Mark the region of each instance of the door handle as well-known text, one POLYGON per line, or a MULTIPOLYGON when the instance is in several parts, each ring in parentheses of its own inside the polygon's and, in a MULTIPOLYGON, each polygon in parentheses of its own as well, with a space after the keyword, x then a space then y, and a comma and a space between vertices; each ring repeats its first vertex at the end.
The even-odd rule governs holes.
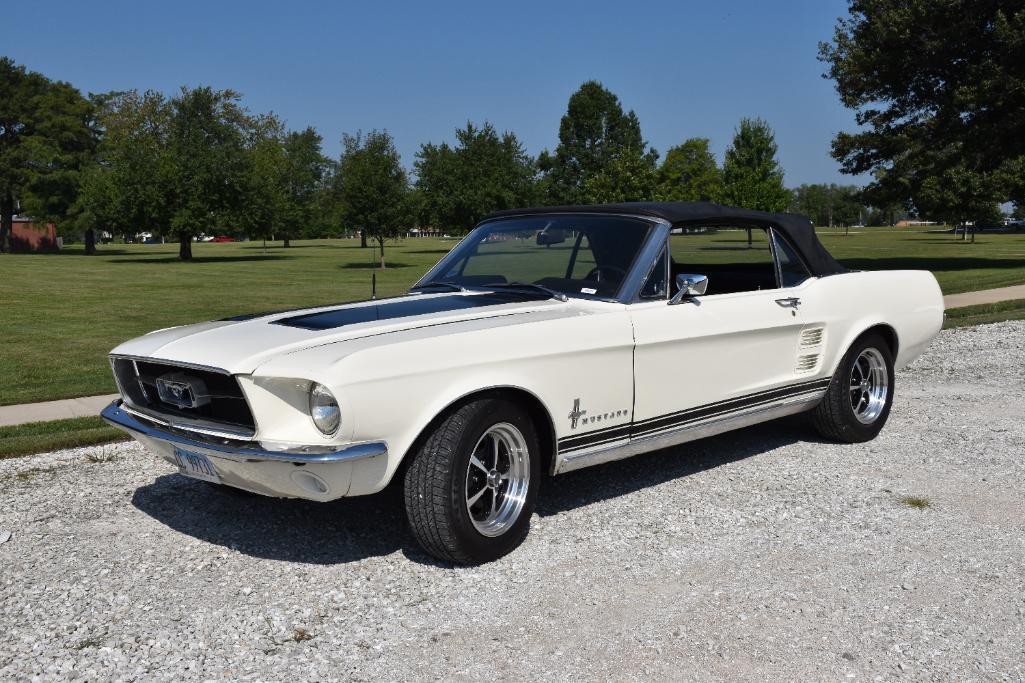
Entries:
POLYGON ((796 309, 800 306, 801 302, 800 298, 794 297, 787 298, 783 298, 774 300, 778 305, 785 308, 789 307, 790 308, 796 309))

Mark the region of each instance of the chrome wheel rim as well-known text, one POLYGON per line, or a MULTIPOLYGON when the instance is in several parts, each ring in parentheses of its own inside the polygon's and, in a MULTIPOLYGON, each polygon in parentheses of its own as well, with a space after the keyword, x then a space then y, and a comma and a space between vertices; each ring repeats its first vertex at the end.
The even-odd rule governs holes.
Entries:
POLYGON ((880 416, 886 404, 888 393, 888 373, 885 361, 881 353, 876 348, 866 348, 856 359, 851 370, 849 394, 852 408, 856 418, 863 424, 871 424, 880 416))
POLYGON ((489 537, 499 536, 510 528, 517 520, 525 504, 529 486, 530 470, 530 456, 525 439, 519 429, 508 423, 499 423, 489 428, 480 438, 471 453, 465 479, 464 493, 466 506, 470 518, 478 532, 489 537))

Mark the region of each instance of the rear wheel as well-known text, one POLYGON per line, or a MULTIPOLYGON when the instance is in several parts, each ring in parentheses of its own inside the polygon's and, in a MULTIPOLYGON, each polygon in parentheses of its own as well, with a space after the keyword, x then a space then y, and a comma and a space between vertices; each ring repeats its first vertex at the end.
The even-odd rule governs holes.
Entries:
POLYGON ((449 413, 432 430, 414 453, 404 481, 405 507, 413 534, 424 549, 436 558, 455 563, 475 564, 493 560, 506 554, 520 544, 528 532, 540 476, 540 453, 535 429, 528 413, 508 400, 487 398, 470 402, 449 413))
POLYGON ((839 366, 822 401, 813 411, 813 421, 818 431, 827 438, 850 443, 864 442, 875 438, 887 420, 892 402, 894 390, 894 373, 892 352, 884 338, 877 334, 868 334, 858 339, 846 353, 839 366))

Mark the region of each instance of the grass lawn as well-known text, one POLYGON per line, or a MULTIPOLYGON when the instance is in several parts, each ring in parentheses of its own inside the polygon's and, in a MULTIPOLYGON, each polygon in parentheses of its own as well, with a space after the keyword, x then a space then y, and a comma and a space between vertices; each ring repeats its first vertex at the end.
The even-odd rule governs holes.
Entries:
POLYGON ((9 458, 67 448, 127 440, 129 437, 123 432, 108 425, 100 417, 83 417, 71 419, 32 423, 21 425, 0 427, 0 459, 9 458))
POLYGON ((948 310, 944 324, 945 329, 997 322, 1008 320, 1018 320, 1025 319, 1025 299, 1016 299, 997 303, 969 306, 948 310))
MULTIPOLYGON (((72 246, 55 255, 0 255, 0 405, 115 392, 105 354, 122 341, 155 329, 239 314, 369 298, 371 273, 377 272, 379 296, 401 293, 455 244, 455 240, 416 238, 387 244, 387 269, 374 271, 372 249, 361 249, 357 240, 318 240, 294 242, 290 249, 258 243, 194 244, 194 262, 177 262, 177 245, 106 245, 93 257, 85 257, 80 247, 72 246)), ((860 269, 930 269, 936 274, 945 294, 1025 283, 1025 234, 981 235, 973 245, 947 234, 861 229, 845 237, 842 231, 819 232, 828 249, 849 267, 860 269)), ((743 232, 722 232, 694 238, 711 261, 734 259, 747 242, 743 232)))

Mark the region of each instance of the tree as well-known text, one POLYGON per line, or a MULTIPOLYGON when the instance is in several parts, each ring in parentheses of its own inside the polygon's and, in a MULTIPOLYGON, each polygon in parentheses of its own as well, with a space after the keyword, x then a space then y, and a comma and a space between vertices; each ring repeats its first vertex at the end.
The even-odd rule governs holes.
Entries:
POLYGON ((834 184, 804 184, 793 190, 791 207, 794 211, 809 216, 815 225, 833 227, 834 225, 849 226, 863 220, 865 209, 862 204, 860 188, 856 186, 845 186, 834 184))
POLYGON ((962 166, 951 166, 942 172, 925 179, 921 186, 916 192, 915 206, 925 214, 963 228, 963 239, 968 240, 968 223, 972 223, 971 238, 975 242, 975 228, 984 225, 997 225, 1001 216, 998 202, 993 197, 998 193, 993 186, 994 181, 993 176, 975 173, 962 166))
POLYGON ((722 175, 714 155, 710 150, 710 141, 706 138, 689 138, 679 145, 669 149, 658 171, 659 193, 662 199, 672 201, 719 201, 722 191, 722 175))
POLYGON ((651 200, 656 193, 657 183, 657 175, 652 163, 642 153, 640 149, 628 148, 614 158, 610 159, 602 169, 585 180, 580 197, 584 203, 608 203, 651 200))
POLYGON ((245 131, 253 121, 239 104, 240 94, 230 90, 216 91, 206 86, 193 89, 184 88, 170 101, 171 115, 169 125, 168 148, 172 172, 172 198, 169 229, 179 239, 179 258, 186 261, 192 258, 191 242, 194 236, 213 227, 224 228, 230 226, 240 209, 245 194, 246 162, 244 153, 245 131))
POLYGON ((385 267, 385 241, 398 235, 401 229, 409 225, 411 218, 411 200, 407 177, 391 137, 386 131, 373 130, 365 135, 360 131, 355 135, 344 134, 342 141, 344 149, 339 163, 340 195, 347 220, 379 243, 381 268, 385 267))
POLYGON ((245 187, 246 197, 238 212, 239 227, 252 236, 259 236, 265 240, 273 238, 275 229, 282 225, 287 209, 288 200, 286 186, 285 152, 283 142, 285 133, 283 124, 274 114, 254 118, 246 150, 246 176, 245 187))
POLYGON ((420 194, 424 221, 434 226, 465 231, 470 229, 486 215, 494 211, 532 204, 535 187, 535 165, 514 134, 508 131, 499 135, 491 123, 486 121, 480 128, 468 122, 465 128, 456 130, 456 145, 426 143, 418 150, 416 163, 417 179, 416 186, 420 194))
POLYGON ((834 80, 843 105, 855 111, 859 132, 837 134, 831 151, 847 174, 874 172, 876 177, 867 190, 886 197, 888 202, 913 202, 918 210, 942 210, 962 217, 965 210, 986 210, 999 200, 1025 198, 1025 85, 1025 6, 1003 0, 851 0, 848 17, 838 20, 832 42, 819 44, 820 59, 828 65, 827 77, 834 80), (968 181, 961 187, 951 183, 953 177, 968 181))
POLYGON ((74 201, 78 183, 77 174, 90 158, 95 147, 96 136, 92 121, 92 106, 77 90, 65 82, 55 82, 38 73, 28 71, 7 57, 0 57, 0 252, 9 250, 16 200, 40 219, 63 217, 74 201))
MULTIPOLYGON (((777 147, 772 130, 763 119, 743 118, 735 132, 731 147, 726 150, 723 168, 723 198, 725 203, 738 207, 773 212, 783 211, 790 202, 790 194, 783 184, 784 172, 776 159, 777 147)), ((748 234, 748 245, 752 243, 750 228, 748 234)))
POLYGON ((619 98, 596 81, 587 81, 569 99, 567 111, 560 121, 559 142, 554 154, 543 152, 538 159, 538 165, 544 175, 544 186, 548 202, 566 204, 579 203, 584 200, 584 185, 588 179, 602 172, 610 162, 629 150, 639 151, 642 159, 653 168, 657 159, 657 152, 649 149, 642 137, 638 118, 632 110, 624 114, 619 98))
POLYGON ((173 170, 168 147, 170 120, 172 114, 169 102, 161 93, 125 91, 96 97, 97 117, 102 136, 98 149, 96 167, 90 171, 82 185, 78 208, 87 222, 93 222, 93 227, 102 227, 123 235, 133 234, 146 228, 165 235, 170 221, 173 184, 173 170))
POLYGON ((284 247, 289 247, 290 238, 297 235, 311 223, 317 206, 317 194, 329 169, 329 160, 324 157, 321 150, 322 138, 311 126, 301 131, 291 131, 286 134, 282 142, 285 209, 281 221, 281 227, 284 247))

